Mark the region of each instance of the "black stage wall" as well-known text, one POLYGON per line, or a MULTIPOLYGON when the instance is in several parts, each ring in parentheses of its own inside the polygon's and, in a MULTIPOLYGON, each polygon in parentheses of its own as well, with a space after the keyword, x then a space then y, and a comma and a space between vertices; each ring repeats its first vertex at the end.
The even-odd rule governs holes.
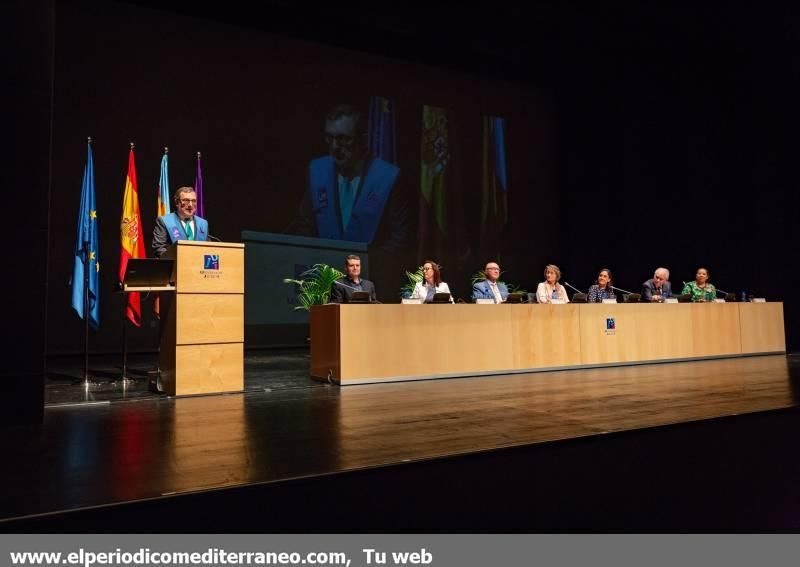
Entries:
MULTIPOLYGON (((795 135, 800 126, 796 8, 692 7, 654 5, 575 7, 534 6, 533 17, 516 8, 455 15, 443 7, 420 13, 413 9, 318 13, 282 2, 263 3, 257 8, 228 3, 226 13, 205 14, 182 2, 165 12, 137 3, 56 2, 36 14, 39 35, 55 25, 54 176, 58 183, 49 212, 64 221, 49 231, 51 261, 47 278, 40 274, 30 289, 48 295, 48 352, 76 352, 80 325, 68 308, 67 280, 86 134, 98 139, 95 157, 104 254, 104 335, 93 342, 98 350, 117 349, 121 317, 108 288, 118 260, 116 230, 124 180, 127 140, 136 141, 145 234, 149 237, 160 147, 166 143, 185 157, 171 161, 172 187, 194 180, 192 152, 205 151, 204 172, 217 188, 240 191, 233 200, 208 193, 220 238, 235 239, 239 228, 253 228, 240 217, 271 207, 277 200, 258 201, 265 193, 285 194, 269 158, 259 159, 252 138, 235 134, 280 123, 312 132, 325 105, 341 96, 318 96, 299 113, 286 111, 295 101, 262 105, 254 98, 225 97, 232 80, 243 93, 253 80, 267 93, 278 89, 255 62, 226 57, 232 44, 266 52, 263 65, 302 61, 313 56, 326 64, 350 69, 342 76, 326 74, 328 89, 342 77, 345 96, 360 92, 358 78, 363 71, 396 96, 408 95, 415 104, 445 104, 454 96, 463 117, 499 109, 527 126, 516 142, 517 185, 524 189, 500 254, 514 281, 533 288, 546 261, 559 263, 566 279, 584 289, 600 266, 611 266, 618 286, 635 289, 659 264, 671 268, 673 283, 691 279, 697 265, 707 265, 719 287, 784 301, 789 349, 798 348, 799 307, 791 292, 798 282, 794 262, 798 252, 795 135), (239 104, 243 117, 238 123, 220 123, 218 109, 239 104), (250 169, 230 166, 237 151, 253 152, 250 169), (195 79, 208 65, 198 65, 191 54, 211 62, 218 74, 195 79), (106 113, 118 107, 118 123, 98 119, 98 103, 106 113), (269 56, 270 45, 294 46, 278 60, 269 56), (411 77, 421 77, 421 86, 405 89, 411 77), (167 134, 180 135, 177 147, 167 134), (208 146, 218 143, 217 158, 208 146)), ((458 283, 483 261, 467 215, 448 244, 471 243, 469 257, 446 256, 447 280, 458 283)), ((34 108, 39 87, 48 78, 50 59, 31 61, 39 71, 22 79, 22 92, 33 93, 21 108, 34 108)), ((35 317, 18 317, 16 327, 36 345, 45 331, 35 317)), ((37 146, 37 176, 30 195, 46 194, 44 149, 37 146)), ((465 181, 471 175, 466 167, 459 182, 459 210, 475 213, 465 181)), ((290 142, 303 154, 294 167, 321 151, 319 140, 290 142)), ((32 242, 21 250, 41 269, 48 255, 32 242)), ((420 150, 416 133, 401 144, 410 160, 420 150)), ((153 345, 147 327, 133 337, 134 348, 153 345)), ((416 260, 417 243, 411 237, 403 266, 416 260)), ((291 185, 292 199, 276 199, 291 209, 299 187, 291 185)), ((297 81, 308 80, 308 69, 295 66, 297 81)), ((259 229, 278 231, 278 216, 259 229)), ((30 118, 33 127, 43 119, 39 114, 30 118)), ((308 93, 321 86, 310 80, 308 93)))
POLYGON ((566 249, 562 268, 586 286, 601 265, 612 268, 620 287, 634 286, 652 274, 653 269, 661 265, 671 268, 673 287, 693 278, 697 266, 707 266, 718 288, 784 301, 788 350, 796 350, 800 344, 800 306, 793 292, 797 285, 798 228, 795 220, 799 205, 795 170, 796 136, 800 122, 798 110, 798 46, 795 10, 693 7, 663 6, 639 7, 620 17, 596 56, 588 56, 572 80, 561 81, 558 91, 559 187, 562 194, 561 225, 566 249))
POLYGON ((5 123, 10 127, 5 130, 3 180, 4 272, 2 289, 4 293, 2 363, 0 367, 0 397, 10 402, 0 414, 0 422, 9 423, 40 420, 43 412, 43 378, 45 363, 49 212, 50 194, 51 118, 54 33, 53 4, 49 1, 16 2, 6 9, 11 16, 2 18, 3 59, 9 84, 2 97, 6 102, 5 123))

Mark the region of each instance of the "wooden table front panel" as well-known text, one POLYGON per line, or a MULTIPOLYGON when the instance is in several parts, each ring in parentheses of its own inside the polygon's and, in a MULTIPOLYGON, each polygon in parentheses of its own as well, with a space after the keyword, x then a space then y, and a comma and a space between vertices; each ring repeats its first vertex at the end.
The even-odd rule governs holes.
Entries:
POLYGON ((334 369, 334 378, 342 384, 389 379, 427 378, 589 365, 671 360, 784 351, 782 304, 715 304, 453 305, 335 305, 312 309, 312 375, 320 377, 319 365, 334 369))
POLYGON ((513 354, 510 318, 512 312, 505 306, 445 305, 347 305, 340 307, 340 329, 341 373, 343 380, 473 373, 513 367, 513 354))
POLYGON ((734 303, 705 303, 701 304, 695 304, 691 310, 692 324, 692 356, 697 357, 741 354, 740 311, 740 304, 734 303))
POLYGON ((513 368, 540 368, 581 365, 580 344, 580 306, 571 304, 561 305, 535 305, 511 305, 489 306, 494 309, 500 309, 510 311, 512 318, 511 332, 504 331, 506 337, 512 342, 514 349, 513 368))
POLYGON ((739 303, 740 313, 740 324, 742 339, 742 353, 755 353, 785 351, 785 338, 783 312, 783 304, 779 302, 773 303, 739 303))

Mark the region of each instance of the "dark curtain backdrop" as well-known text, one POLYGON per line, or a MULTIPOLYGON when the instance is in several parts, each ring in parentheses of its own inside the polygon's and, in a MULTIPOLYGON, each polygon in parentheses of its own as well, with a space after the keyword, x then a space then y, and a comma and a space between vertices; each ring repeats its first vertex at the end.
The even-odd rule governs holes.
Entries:
POLYGON ((10 402, 0 416, 0 424, 40 421, 43 413, 43 392, 47 323, 46 297, 47 293, 49 208, 50 194, 51 116, 54 38, 53 1, 35 0, 8 5, 0 24, 0 42, 7 86, 1 95, 5 103, 3 157, 0 178, 2 184, 4 240, 3 317, 2 364, 0 368, 0 396, 10 402))
POLYGON ((750 9, 739 7, 642 7, 596 20, 609 23, 607 37, 596 31, 586 34, 602 45, 593 56, 578 60, 578 50, 570 50, 567 58, 576 62, 576 73, 557 77, 559 191, 563 194, 561 214, 565 274, 586 288, 601 266, 611 267, 619 287, 635 290, 659 266, 669 267, 674 288, 692 279, 698 266, 706 266, 718 288, 783 301, 789 351, 799 347, 800 303, 796 300, 798 243, 797 147, 800 44, 798 40, 796 9, 750 9))

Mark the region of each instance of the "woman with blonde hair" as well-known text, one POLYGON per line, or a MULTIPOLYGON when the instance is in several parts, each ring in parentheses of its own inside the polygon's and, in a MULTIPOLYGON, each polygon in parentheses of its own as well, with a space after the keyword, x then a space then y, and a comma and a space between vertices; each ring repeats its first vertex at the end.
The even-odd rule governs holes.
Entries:
POLYGON ((553 303, 553 299, 561 302, 568 303, 569 299, 567 295, 566 290, 559 282, 561 276, 561 272, 557 265, 547 264, 544 271, 545 281, 538 284, 537 291, 537 299, 538 303, 553 303))

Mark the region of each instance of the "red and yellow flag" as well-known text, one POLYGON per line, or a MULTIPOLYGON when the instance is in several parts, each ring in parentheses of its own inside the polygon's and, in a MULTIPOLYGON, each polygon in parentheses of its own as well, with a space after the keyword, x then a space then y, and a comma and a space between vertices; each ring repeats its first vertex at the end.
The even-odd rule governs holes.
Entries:
MULTIPOLYGON (((122 216, 120 229, 121 233, 120 281, 123 280, 129 258, 146 258, 140 212, 133 146, 129 152, 128 169, 123 200, 122 216)), ((141 325, 140 293, 131 291, 128 295, 128 302, 126 312, 128 319, 137 326, 141 325)))

